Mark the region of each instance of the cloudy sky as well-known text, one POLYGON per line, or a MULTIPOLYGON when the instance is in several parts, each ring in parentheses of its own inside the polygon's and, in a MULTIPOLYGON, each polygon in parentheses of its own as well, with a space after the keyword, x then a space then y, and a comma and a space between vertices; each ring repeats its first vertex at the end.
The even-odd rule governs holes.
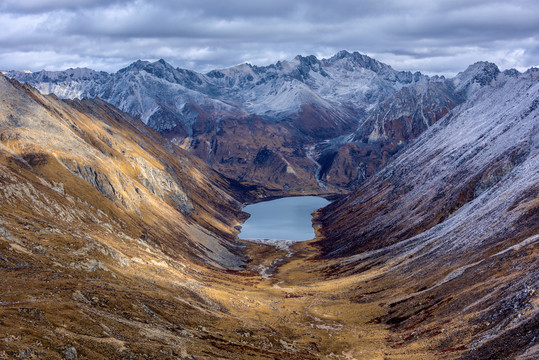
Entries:
POLYGON ((106 0, 1 0, 0 5, 0 69, 61 70, 71 67, 84 67, 113 72, 138 59, 154 60, 162 58, 175 66, 201 71, 231 66, 245 62, 262 65, 293 58, 296 54, 329 57, 340 50, 359 51, 386 63, 399 70, 421 71, 428 74, 452 75, 463 70, 471 63, 481 60, 493 61, 502 69, 515 67, 520 70, 539 65, 539 0, 416 0, 412 1, 388 0, 106 0))

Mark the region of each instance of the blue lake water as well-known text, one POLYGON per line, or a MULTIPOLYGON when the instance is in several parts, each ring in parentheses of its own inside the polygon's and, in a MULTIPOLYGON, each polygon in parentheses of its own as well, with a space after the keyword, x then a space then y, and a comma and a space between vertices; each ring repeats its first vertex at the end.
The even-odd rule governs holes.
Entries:
POLYGON ((242 229, 239 235, 240 239, 261 239, 301 241, 313 239, 315 235, 312 226, 312 212, 331 203, 324 198, 312 196, 305 197, 292 197, 262 202, 246 206, 243 210, 252 216, 242 225, 242 229))

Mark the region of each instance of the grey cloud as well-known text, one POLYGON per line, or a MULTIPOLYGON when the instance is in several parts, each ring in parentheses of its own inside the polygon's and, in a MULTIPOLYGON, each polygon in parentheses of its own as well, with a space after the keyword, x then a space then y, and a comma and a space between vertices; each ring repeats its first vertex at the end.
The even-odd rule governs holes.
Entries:
POLYGON ((494 61, 501 67, 507 66, 523 68, 539 64, 539 2, 526 0, 507 2, 493 0, 451 0, 406 2, 394 0, 361 1, 347 0, 307 0, 261 2, 249 0, 214 1, 194 0, 173 1, 169 0, 106 0, 84 1, 5 0, 0 7, 0 21, 5 31, 0 32, 0 68, 58 69, 77 66, 88 66, 98 70, 115 71, 135 60, 164 58, 174 65, 202 71, 248 62, 261 65, 292 58, 297 54, 329 56, 342 49, 366 53, 399 69, 431 73, 452 74, 465 69, 470 63, 481 60, 494 61))
POLYGON ((43 13, 57 11, 82 11, 82 10, 108 6, 115 4, 132 2, 134 0, 75 0, 77 1, 69 0, 3 0, 2 4, 0 4, 0 11, 23 14, 30 14, 43 13))

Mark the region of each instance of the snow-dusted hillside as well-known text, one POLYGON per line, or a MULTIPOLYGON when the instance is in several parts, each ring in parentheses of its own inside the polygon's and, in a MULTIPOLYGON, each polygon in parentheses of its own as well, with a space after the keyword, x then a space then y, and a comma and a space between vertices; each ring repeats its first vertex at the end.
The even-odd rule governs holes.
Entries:
MULTIPOLYGON (((389 228, 393 231, 404 227, 408 229, 413 222, 418 231, 425 227, 424 220, 432 226, 449 217, 456 221, 454 217, 462 205, 470 206, 473 202, 485 200, 485 195, 491 201, 501 201, 501 197, 489 197, 496 188, 516 174, 521 174, 523 183, 516 188, 515 178, 507 183, 514 194, 537 185, 539 137, 539 71, 529 71, 518 76, 500 75, 478 90, 466 102, 455 108, 423 134, 381 171, 362 185, 361 189, 366 189, 347 199, 348 206, 362 206, 365 199, 373 199, 377 193, 393 188, 390 195, 376 206, 383 206, 390 201, 391 206, 384 216, 378 216, 377 221, 364 224, 349 223, 350 227, 363 227, 361 241, 364 245, 380 246, 380 239, 377 235, 370 238, 364 233, 367 229, 389 228), (438 218, 434 210, 438 204, 444 215, 438 218)), ((398 235, 384 237, 386 243, 391 243, 398 235)), ((343 238, 335 247, 348 241, 343 238)))
POLYGON ((482 83, 468 99, 425 132, 382 170, 361 185, 355 193, 325 209, 320 217, 325 238, 323 244, 328 257, 344 257, 338 269, 332 269, 333 273, 361 274, 363 278, 380 283, 378 288, 371 288, 361 301, 375 301, 391 295, 393 302, 383 306, 388 314, 378 319, 392 327, 390 340, 398 347, 423 342, 442 332, 443 342, 428 344, 448 350, 449 358, 470 359, 493 359, 512 358, 535 345, 539 320, 537 289, 539 285, 539 219, 538 215, 539 185, 539 72, 531 70, 521 75, 500 73, 482 83))

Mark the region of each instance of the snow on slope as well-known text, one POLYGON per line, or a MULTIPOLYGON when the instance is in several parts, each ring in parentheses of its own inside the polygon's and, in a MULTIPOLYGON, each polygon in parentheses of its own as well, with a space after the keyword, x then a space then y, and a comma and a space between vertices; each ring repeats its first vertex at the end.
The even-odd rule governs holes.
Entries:
POLYGON ((65 98, 70 99, 86 97, 96 97, 95 90, 104 84, 111 76, 104 72, 99 72, 86 68, 76 68, 63 71, 48 71, 44 70, 39 72, 34 73, 26 71, 8 71, 3 75, 15 78, 19 81, 29 83, 38 89, 42 94, 54 94, 61 98, 65 98))
MULTIPOLYGON (((349 119, 371 107, 383 97, 413 83, 427 81, 429 77, 408 72, 397 72, 390 67, 364 55, 343 51, 329 59, 318 60, 315 56, 299 57, 264 67, 246 64, 202 74, 182 69, 175 69, 163 60, 154 62, 138 61, 114 74, 108 74, 87 69, 71 69, 60 72, 45 71, 29 74, 10 72, 8 76, 30 83, 44 93, 53 93, 63 98, 99 97, 132 114, 138 116, 147 124, 158 108, 174 114, 173 123, 190 117, 182 113, 184 103, 201 103, 219 114, 212 114, 214 118, 228 114, 247 113, 280 119, 300 110, 304 104, 314 104, 335 114, 337 119, 349 119)), ((168 129, 173 124, 169 124, 158 130, 168 129)))
POLYGON ((376 320, 392 326, 390 339, 397 346, 408 346, 415 341, 429 341, 429 346, 450 352, 448 358, 471 359, 494 359, 511 358, 535 344, 539 314, 537 289, 539 285, 539 220, 538 216, 539 186, 539 71, 529 71, 517 76, 501 73, 473 93, 470 98, 436 123, 379 172, 360 186, 354 194, 325 208, 319 219, 325 239, 321 242, 328 257, 340 257, 339 266, 331 272, 363 277, 369 292, 360 301, 378 303, 385 297, 392 297, 392 303, 382 305, 387 314, 376 320), (443 331, 442 343, 431 343, 432 328, 443 331), (517 340, 519 346, 507 346, 517 340))
MULTIPOLYGON (((387 211, 364 224, 352 223, 348 226, 363 234, 361 241, 364 246, 380 246, 379 229, 392 229, 391 233, 381 239, 387 244, 402 240, 402 235, 412 228, 423 229, 427 223, 433 225, 464 210, 459 210, 465 203, 467 207, 484 203, 487 199, 496 203, 505 197, 488 197, 491 192, 516 173, 523 172, 521 188, 513 188, 517 182, 511 181, 507 183, 515 194, 526 188, 536 187, 538 178, 539 118, 539 72, 529 71, 517 77, 501 74, 487 86, 482 87, 467 101, 458 106, 424 133, 385 168, 362 186, 356 195, 351 195, 342 206, 362 208, 367 200, 394 188, 377 206, 388 206, 387 211), (437 209, 444 214, 443 218, 435 219, 437 209)), ((339 245, 350 241, 351 231, 347 238, 343 238, 339 245)), ((346 246, 339 251, 346 252, 346 246)), ((458 218, 465 222, 465 218, 458 218)))

